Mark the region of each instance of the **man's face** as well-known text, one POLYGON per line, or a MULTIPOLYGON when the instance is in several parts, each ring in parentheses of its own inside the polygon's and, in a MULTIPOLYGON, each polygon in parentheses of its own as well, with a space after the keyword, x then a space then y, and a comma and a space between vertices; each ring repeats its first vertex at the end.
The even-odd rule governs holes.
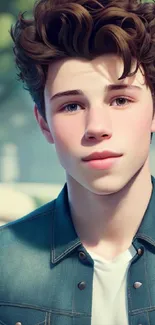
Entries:
POLYGON ((56 150, 61 164, 66 171, 68 179, 73 180, 77 185, 79 184, 96 194, 108 194, 116 192, 123 188, 138 171, 148 163, 148 159, 150 143, 150 134, 155 131, 155 123, 153 120, 153 103, 150 89, 146 86, 144 78, 139 70, 135 76, 119 81, 118 78, 122 75, 123 69, 123 63, 119 57, 112 55, 103 55, 91 61, 79 59, 67 59, 54 63, 49 66, 47 82, 45 88, 45 102, 47 122, 46 136, 50 142, 55 144, 56 150), (102 152, 106 150, 111 151, 121 154, 121 157, 116 159, 112 162, 106 164, 104 159, 103 165, 95 165, 83 161, 84 158, 95 152, 102 152), (71 94, 58 94, 64 92, 73 91, 77 90, 71 94))

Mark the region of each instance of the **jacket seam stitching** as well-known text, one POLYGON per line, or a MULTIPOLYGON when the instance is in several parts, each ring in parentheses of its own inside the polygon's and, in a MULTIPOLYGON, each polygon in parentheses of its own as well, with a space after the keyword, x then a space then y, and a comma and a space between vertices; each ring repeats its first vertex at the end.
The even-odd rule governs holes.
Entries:
POLYGON ((0 301, 0 306, 15 307, 20 308, 31 309, 37 311, 45 312, 48 313, 52 313, 58 315, 62 315, 79 316, 88 316, 86 317, 92 316, 87 313, 83 313, 70 311, 59 309, 51 309, 43 308, 39 306, 28 305, 20 304, 14 304, 10 302, 4 302, 0 301))
POLYGON ((148 307, 137 309, 130 311, 129 312, 130 315, 133 315, 142 313, 146 312, 153 311, 155 310, 155 306, 151 306, 153 307, 148 307))

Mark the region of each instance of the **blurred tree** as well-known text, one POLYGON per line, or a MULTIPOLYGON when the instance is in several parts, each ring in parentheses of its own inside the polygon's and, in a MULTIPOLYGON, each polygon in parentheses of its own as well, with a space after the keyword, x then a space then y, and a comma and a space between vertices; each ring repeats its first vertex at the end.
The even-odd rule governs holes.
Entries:
POLYGON ((10 96, 17 85, 16 78, 16 71, 12 49, 12 40, 9 32, 11 26, 16 20, 18 13, 22 11, 27 11, 28 14, 30 14, 35 0, 11 0, 7 1, 0 1, 0 32, 1 30, 0 37, 0 103, 2 104, 8 97, 8 91, 10 96))

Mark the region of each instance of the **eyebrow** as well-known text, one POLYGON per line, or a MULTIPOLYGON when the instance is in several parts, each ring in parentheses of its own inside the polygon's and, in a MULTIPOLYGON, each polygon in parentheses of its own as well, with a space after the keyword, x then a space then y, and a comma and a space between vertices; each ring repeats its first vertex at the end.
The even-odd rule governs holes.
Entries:
MULTIPOLYGON (((84 92, 83 91, 79 89, 74 89, 76 90, 70 90, 56 93, 56 94, 52 96, 50 100, 55 100, 53 99, 60 98, 66 96, 70 96, 74 95, 75 96, 84 95, 84 92)), ((108 91, 117 90, 127 89, 132 90, 142 90, 142 88, 138 86, 134 85, 124 85, 112 84, 110 85, 109 85, 105 87, 107 89, 105 89, 108 93, 108 91)))
POLYGON ((77 90, 70 90, 62 92, 57 93, 51 97, 51 100, 65 96, 78 95, 84 95, 83 91, 79 89, 75 89, 77 90))

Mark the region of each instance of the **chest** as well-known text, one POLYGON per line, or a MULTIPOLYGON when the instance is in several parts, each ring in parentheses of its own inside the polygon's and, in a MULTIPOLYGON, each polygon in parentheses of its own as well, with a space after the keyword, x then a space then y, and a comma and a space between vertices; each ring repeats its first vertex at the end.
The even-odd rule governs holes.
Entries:
MULTIPOLYGON (((93 280, 94 272, 93 265, 83 258, 79 251, 71 254, 56 265, 52 266, 50 262, 49 250, 43 251, 38 255, 37 252, 21 254, 10 256, 4 254, 3 259, 0 257, 1 270, 0 283, 0 325, 15 325, 18 321, 24 325, 36 325, 40 324, 49 325, 91 325, 92 304, 93 290, 93 280)), ((129 325, 154 325, 155 315, 155 256, 153 252, 144 249, 143 256, 138 256, 133 260, 126 277, 126 294, 128 311, 129 325)), ((104 296, 101 301, 104 307, 106 303, 104 296)), ((103 307, 101 313, 104 318, 103 307)), ((121 312, 121 303, 120 305, 120 314, 121 312)))
POLYGON ((18 254, 18 256, 8 256, 6 255, 4 260, 1 259, 0 264, 4 266, 1 268, 0 285, 0 325, 14 325, 19 322, 23 325, 82 325, 91 325, 91 310, 92 288, 93 268, 89 263, 81 261, 79 252, 73 253, 55 265, 51 265, 49 250, 43 250, 37 255, 37 251, 32 253, 18 254), (5 266, 6 264, 9 271, 5 272, 5 266))

